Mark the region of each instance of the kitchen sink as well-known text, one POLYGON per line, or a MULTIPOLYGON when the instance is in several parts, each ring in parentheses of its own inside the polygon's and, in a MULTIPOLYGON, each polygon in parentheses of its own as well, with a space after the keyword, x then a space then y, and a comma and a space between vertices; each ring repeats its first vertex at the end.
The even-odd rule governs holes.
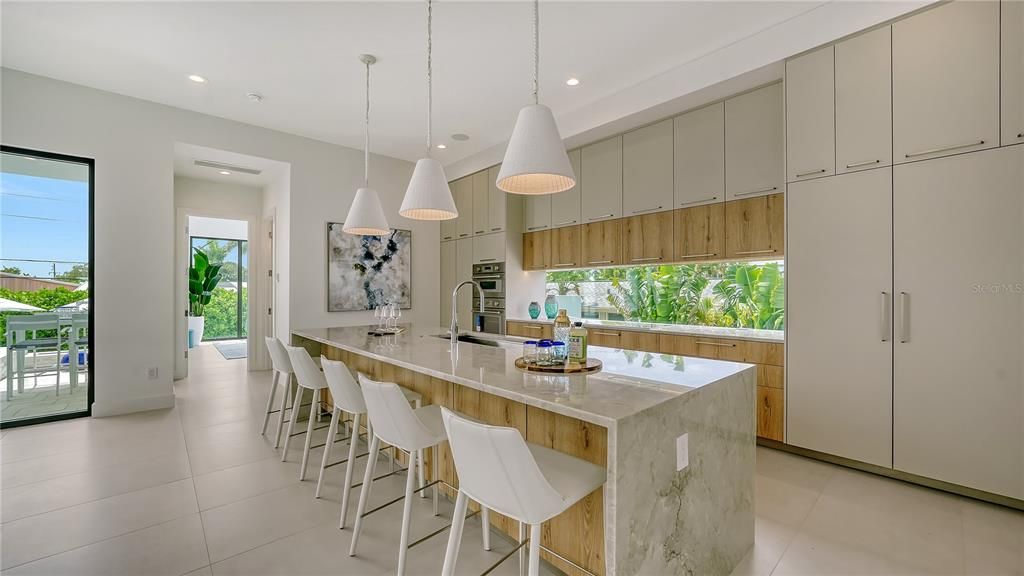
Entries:
MULTIPOLYGON (((472 334, 464 333, 460 333, 456 341, 492 347, 508 347, 516 344, 510 341, 505 341, 489 338, 484 338, 476 336, 472 334)), ((442 334, 434 336, 443 339, 450 340, 451 338, 450 334, 442 334)))

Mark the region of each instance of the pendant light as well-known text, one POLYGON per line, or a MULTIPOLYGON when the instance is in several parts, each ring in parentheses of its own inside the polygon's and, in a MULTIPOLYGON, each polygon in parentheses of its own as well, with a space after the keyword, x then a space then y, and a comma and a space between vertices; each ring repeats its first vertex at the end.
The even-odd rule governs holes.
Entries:
POLYGON ((432 146, 431 138, 432 132, 432 0, 427 0, 427 109, 426 156, 417 161, 399 212, 402 217, 418 220, 449 220, 457 217, 458 213, 443 167, 439 161, 430 157, 432 146))
POLYGON ((540 104, 538 96, 539 72, 539 0, 534 0, 533 7, 534 63, 533 86, 533 104, 521 109, 509 142, 496 184, 499 189, 509 193, 532 195, 552 194, 570 189, 576 184, 576 179, 550 108, 540 104))
POLYGON ((377 236, 387 234, 390 230, 377 191, 369 186, 369 123, 370 101, 370 66, 376 62, 376 58, 372 55, 364 54, 359 57, 366 67, 366 100, 364 134, 364 186, 357 190, 348 214, 343 225, 343 231, 348 234, 377 236))

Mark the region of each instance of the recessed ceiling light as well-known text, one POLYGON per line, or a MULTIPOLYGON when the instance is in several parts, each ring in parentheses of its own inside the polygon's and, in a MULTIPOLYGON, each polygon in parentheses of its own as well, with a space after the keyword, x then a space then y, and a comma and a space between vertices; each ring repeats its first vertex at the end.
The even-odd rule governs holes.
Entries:
POLYGON ((231 172, 226 170, 221 170, 219 173, 223 175, 231 175, 231 172))
POLYGON ((575 78, 576 77, 572 77, 568 79, 567 78, 566 84, 569 86, 576 86, 580 83, 579 79, 575 78))
POLYGON ((188 80, 189 79, 194 82, 199 83, 206 83, 207 81, 205 77, 199 75, 193 74, 188 76, 188 80))
POLYGON ((436 147, 436 148, 441 149, 445 149, 448 147, 444 144, 438 144, 436 147))
POLYGON ((247 98, 251 101, 255 103, 259 103, 263 101, 263 96, 259 93, 255 92, 247 93, 247 98))
POLYGON ((456 141, 465 141, 469 140, 469 136, 463 133, 456 133, 451 135, 451 138, 456 141))

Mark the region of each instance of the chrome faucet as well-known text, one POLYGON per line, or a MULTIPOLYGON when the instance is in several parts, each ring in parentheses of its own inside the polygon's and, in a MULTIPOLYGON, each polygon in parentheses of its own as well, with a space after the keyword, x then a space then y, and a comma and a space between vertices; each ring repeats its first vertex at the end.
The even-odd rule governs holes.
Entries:
MULTIPOLYGON (((459 331, 457 319, 457 295, 462 286, 469 285, 475 286, 479 295, 479 312, 484 313, 484 293, 482 287, 478 282, 471 280, 467 280, 458 284, 455 288, 452 293, 451 320, 450 325, 450 335, 453 342, 457 341, 459 331)), ((479 326, 475 326, 473 331, 479 331, 479 326)))

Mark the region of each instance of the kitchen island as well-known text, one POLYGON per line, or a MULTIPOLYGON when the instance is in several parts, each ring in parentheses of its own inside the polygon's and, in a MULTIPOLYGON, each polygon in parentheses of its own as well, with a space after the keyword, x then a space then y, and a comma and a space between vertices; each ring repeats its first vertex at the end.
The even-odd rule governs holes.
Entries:
MULTIPOLYGON (((368 335, 368 326, 293 330, 293 344, 306 346, 310 352, 345 361, 349 368, 378 379, 396 382, 423 394, 424 402, 443 405, 489 423, 518 428, 527 440, 591 461, 608 469, 608 483, 543 527, 544 558, 569 574, 729 574, 752 546, 754 535, 755 367, 747 364, 591 346, 588 355, 603 361, 603 372, 589 375, 551 376, 524 373, 513 365, 522 348, 513 338, 492 338, 491 346, 439 338, 443 328, 408 326, 397 336, 376 337, 368 335)), ((457 486, 451 454, 444 446, 438 455, 442 480, 457 486)), ((518 532, 517 523, 493 513, 491 523, 514 538, 518 532)), ((428 471, 434 454, 427 454, 428 471)))

